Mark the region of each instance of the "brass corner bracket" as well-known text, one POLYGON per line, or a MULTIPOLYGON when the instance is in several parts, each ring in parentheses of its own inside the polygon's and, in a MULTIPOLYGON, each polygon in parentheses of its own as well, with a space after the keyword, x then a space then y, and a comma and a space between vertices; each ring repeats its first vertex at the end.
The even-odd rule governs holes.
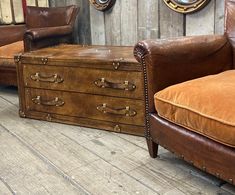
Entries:
POLYGON ((116 1, 117 0, 89 0, 90 2, 97 10, 102 11, 106 11, 112 8, 114 5, 116 1))
POLYGON ((163 0, 168 7, 173 10, 177 12, 185 14, 190 13, 196 12, 197 11, 201 9, 207 5, 210 1, 211 0, 163 0))

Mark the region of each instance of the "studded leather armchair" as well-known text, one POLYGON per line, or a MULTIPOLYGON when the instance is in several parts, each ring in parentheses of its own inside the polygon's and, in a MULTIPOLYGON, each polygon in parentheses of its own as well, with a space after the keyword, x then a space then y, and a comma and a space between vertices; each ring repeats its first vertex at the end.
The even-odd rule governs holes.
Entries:
POLYGON ((56 45, 62 43, 72 43, 74 37, 72 36, 74 24, 79 10, 77 6, 72 6, 52 8, 46 8, 34 7, 28 6, 26 10, 26 27, 27 29, 24 35, 24 51, 30 51, 49 46, 56 45))
POLYGON ((73 39, 73 29, 76 17, 78 13, 79 8, 75 6, 66 6, 68 7, 51 8, 27 7, 26 14, 26 25, 20 25, 0 26, 0 31, 0 85, 10 85, 17 86, 17 82, 16 67, 13 59, 15 54, 19 53, 31 51, 45 47, 51 46, 62 43, 72 43, 73 39))
POLYGON ((165 40, 148 40, 137 43, 134 50, 134 54, 137 60, 142 64, 143 68, 145 86, 146 134, 145 134, 150 155, 154 158, 157 157, 158 145, 161 145, 193 165, 230 183, 235 184, 235 117, 233 117, 235 110, 235 70, 233 70, 235 66, 235 0, 227 0, 225 18, 226 22, 224 35, 212 35, 180 38, 165 40))

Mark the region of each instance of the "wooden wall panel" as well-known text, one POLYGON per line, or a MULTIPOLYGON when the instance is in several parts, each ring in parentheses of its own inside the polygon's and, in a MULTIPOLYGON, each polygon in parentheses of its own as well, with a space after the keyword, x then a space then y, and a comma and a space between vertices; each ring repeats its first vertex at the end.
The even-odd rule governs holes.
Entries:
POLYGON ((24 22, 24 18, 22 6, 22 1, 20 0, 13 0, 13 4, 14 14, 15 22, 18 23, 22 23, 24 22))
POLYGON ((138 40, 148 39, 157 38, 159 37, 159 11, 158 13, 159 7, 159 3, 154 0, 149 0, 149 3, 146 3, 146 1, 140 0, 138 0, 138 40))
MULTIPOLYGON (((117 0, 115 6, 110 10, 104 13, 96 10, 90 6, 88 0, 60 0, 60 5, 66 5, 67 1, 85 2, 88 4, 82 6, 83 12, 86 16, 79 20, 86 28, 83 43, 89 44, 90 43, 94 44, 121 45, 134 45, 137 41, 145 39, 151 39, 175 37, 187 35, 215 34, 223 34, 224 16, 224 0, 213 0, 201 11, 191 14, 185 15, 174 12, 166 6, 162 0, 117 0)), ((83 36, 82 26, 78 25, 79 37, 83 36)), ((54 3, 54 6, 58 6, 58 3, 54 3)), ((51 0, 51 2, 56 2, 56 0, 51 0)))
POLYGON ((184 15, 173 11, 167 7, 163 1, 160 1, 160 10, 159 8, 160 13, 159 22, 160 34, 160 38, 178 37, 184 35, 184 15))
POLYGON ((216 0, 215 5, 215 34, 223 34, 224 32, 224 11, 225 7, 224 4, 225 0, 216 0))
MULTIPOLYGON (((23 9, 21 0, 0 0, 0 24, 15 24, 24 23, 23 9)), ((48 7, 49 5, 49 4, 48 0, 27 0, 27 5, 29 6, 33 6, 48 7)))
POLYGON ((199 35, 214 34, 215 18, 215 0, 212 0, 205 8, 198 12, 192 14, 186 15, 186 35, 199 35))
POLYGON ((99 12, 97 13, 95 8, 92 6, 90 6, 90 16, 91 34, 92 44, 97 45, 105 45, 105 29, 104 18, 104 14, 103 12, 99 12))
POLYGON ((26 0, 27 4, 27 6, 36 6, 36 0, 26 0))
POLYGON ((120 14, 121 20, 121 45, 134 45, 137 41, 137 9, 138 7, 137 0, 121 0, 121 16, 120 14))
POLYGON ((121 43, 121 16, 120 18, 121 12, 121 0, 117 1, 116 0, 115 9, 113 9, 104 13, 105 19, 105 31, 106 45, 120 45, 121 43))
POLYGON ((0 16, 0 20, 2 24, 9 24, 13 23, 12 13, 11 9, 11 5, 10 0, 0 0, 0 5, 1 9, 0 16))
POLYGON ((38 6, 41 7, 49 7, 49 3, 48 0, 38 0, 38 6))

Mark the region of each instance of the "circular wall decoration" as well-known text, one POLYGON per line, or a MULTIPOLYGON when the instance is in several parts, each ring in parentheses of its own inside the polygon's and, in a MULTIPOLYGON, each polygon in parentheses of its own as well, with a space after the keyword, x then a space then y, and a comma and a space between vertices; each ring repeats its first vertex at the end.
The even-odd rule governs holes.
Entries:
POLYGON ((108 10, 113 7, 116 1, 117 0, 90 0, 90 2, 96 9, 100 11, 104 11, 108 10))
POLYGON ((207 5, 210 0, 163 0, 168 7, 177 12, 186 14, 187 13, 191 13, 197 11, 201 9, 205 6, 207 5))

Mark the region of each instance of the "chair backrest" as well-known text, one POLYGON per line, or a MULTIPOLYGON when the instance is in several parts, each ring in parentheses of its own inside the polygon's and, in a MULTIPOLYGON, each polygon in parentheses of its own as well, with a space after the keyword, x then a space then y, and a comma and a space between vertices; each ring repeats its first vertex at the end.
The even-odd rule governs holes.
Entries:
POLYGON ((227 36, 233 48, 233 64, 235 69, 235 0, 226 0, 225 5, 225 33, 227 36))
POLYGON ((26 25, 27 29, 35 28, 50 27, 60 26, 69 25, 74 25, 74 22, 76 18, 79 8, 73 5, 72 6, 62 7, 53 7, 47 8, 43 7, 36 7, 28 6, 26 10, 26 25))
POLYGON ((0 25, 0 30, 1 34, 0 39, 0 47, 5 45, 10 44, 17 41, 21 41, 23 40, 23 36, 25 32, 25 25, 2 25, 1 27, 0 25))

